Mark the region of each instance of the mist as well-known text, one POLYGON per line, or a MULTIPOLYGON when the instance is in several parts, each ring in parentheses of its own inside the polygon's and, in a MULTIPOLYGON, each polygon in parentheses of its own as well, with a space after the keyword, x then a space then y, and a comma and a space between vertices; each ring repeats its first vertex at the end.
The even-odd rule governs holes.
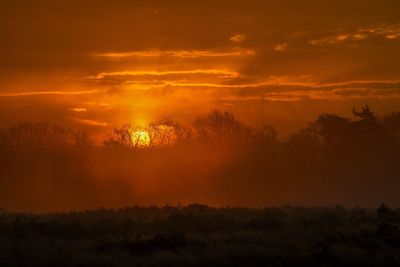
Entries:
POLYGON ((395 206, 400 204, 400 198, 396 189, 400 186, 399 150, 400 146, 400 113, 376 114, 366 105, 359 110, 353 109, 353 118, 346 118, 333 114, 322 114, 306 128, 301 129, 284 139, 279 137, 278 132, 270 125, 249 126, 235 118, 231 112, 214 111, 198 117, 189 125, 183 125, 171 118, 167 118, 153 122, 145 127, 128 124, 118 127, 103 138, 102 144, 95 143, 86 132, 48 124, 28 122, 14 124, 0 130, 0 208, 12 211, 33 211, 38 212, 80 210, 100 207, 111 208, 136 205, 186 205, 192 203, 199 203, 220 207, 226 206, 259 207, 271 205, 292 205, 319 206, 340 204, 350 206, 375 206, 383 201, 395 206))

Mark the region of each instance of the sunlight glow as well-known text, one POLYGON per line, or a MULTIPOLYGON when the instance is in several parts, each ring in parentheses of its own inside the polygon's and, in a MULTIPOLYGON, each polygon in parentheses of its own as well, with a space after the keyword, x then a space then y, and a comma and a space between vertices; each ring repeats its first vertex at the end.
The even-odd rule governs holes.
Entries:
POLYGON ((132 143, 137 147, 146 147, 150 145, 150 137, 149 133, 145 130, 135 130, 137 131, 133 132, 132 137, 131 135, 132 143))

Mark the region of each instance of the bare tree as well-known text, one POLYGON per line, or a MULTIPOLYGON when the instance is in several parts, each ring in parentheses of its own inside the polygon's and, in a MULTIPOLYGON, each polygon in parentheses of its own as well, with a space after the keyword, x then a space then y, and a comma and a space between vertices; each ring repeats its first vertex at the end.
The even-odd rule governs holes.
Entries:
POLYGON ((130 124, 124 124, 119 128, 115 128, 110 136, 105 140, 103 142, 107 147, 115 149, 132 149, 141 148, 150 141, 147 139, 150 139, 149 135, 146 129, 130 124))
POLYGON ((177 143, 177 133, 178 123, 172 119, 170 118, 165 118, 150 124, 149 127, 149 131, 151 143, 152 146, 169 146, 173 145, 177 143))
POLYGON ((167 117, 154 122, 149 125, 149 131, 151 139, 151 144, 157 146, 166 146, 179 145, 184 144, 190 142, 192 137, 192 133, 191 128, 183 126, 173 119, 169 117, 167 117))
POLYGON ((49 150, 61 150, 74 147, 74 148, 86 146, 91 144, 90 138, 88 136, 85 131, 75 131, 55 125, 50 125, 46 123, 36 123, 27 122, 14 125, 6 129, 3 129, 0 138, 6 140, 7 145, 11 147, 16 151, 24 152, 22 151, 49 150))
POLYGON ((275 128, 269 125, 262 125, 256 129, 254 131, 252 139, 252 142, 258 146, 264 147, 268 147, 278 142, 278 133, 275 128))
POLYGON ((193 121, 193 126, 195 130, 199 141, 203 142, 210 143, 223 147, 227 147, 235 145, 250 143, 251 141, 252 132, 251 129, 240 122, 229 112, 214 111, 203 117, 197 119, 193 121))

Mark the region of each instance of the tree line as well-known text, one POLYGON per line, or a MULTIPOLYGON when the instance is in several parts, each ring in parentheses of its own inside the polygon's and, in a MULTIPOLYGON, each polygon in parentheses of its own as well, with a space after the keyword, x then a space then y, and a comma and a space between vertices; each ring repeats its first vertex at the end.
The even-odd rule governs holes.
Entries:
POLYGON ((214 111, 194 119, 191 125, 182 125, 170 117, 152 123, 145 128, 127 124, 113 130, 103 141, 101 146, 96 145, 85 132, 42 123, 24 122, 0 129, 0 207, 25 208, 49 208, 94 207, 104 204, 117 206, 147 199, 149 203, 171 201, 210 201, 206 204, 257 205, 261 203, 283 204, 290 203, 306 204, 333 203, 370 205, 385 202, 395 205, 400 203, 398 192, 400 185, 400 112, 377 115, 367 105, 353 110, 353 118, 347 118, 332 114, 323 114, 304 128, 292 134, 285 140, 281 139, 274 127, 267 125, 252 127, 238 120, 233 114, 223 111, 214 111), (143 182, 152 181, 148 188, 143 187, 143 182))

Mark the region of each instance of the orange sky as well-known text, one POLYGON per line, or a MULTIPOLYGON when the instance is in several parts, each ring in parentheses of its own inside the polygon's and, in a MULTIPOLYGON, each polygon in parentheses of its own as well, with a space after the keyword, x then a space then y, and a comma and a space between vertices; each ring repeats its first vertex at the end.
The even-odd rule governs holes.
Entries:
POLYGON ((322 112, 330 112, 350 116, 352 106, 367 104, 379 112, 397 111, 400 101, 400 1, 265 1, 174 1, 11 1, 0 1, 0 127, 18 121, 44 121, 74 127, 82 127, 95 134, 103 134, 116 125, 128 122, 144 124, 163 116, 171 116, 187 123, 195 116, 213 109, 230 110, 242 120, 251 124, 264 122, 275 125, 283 135, 304 126, 322 112))

